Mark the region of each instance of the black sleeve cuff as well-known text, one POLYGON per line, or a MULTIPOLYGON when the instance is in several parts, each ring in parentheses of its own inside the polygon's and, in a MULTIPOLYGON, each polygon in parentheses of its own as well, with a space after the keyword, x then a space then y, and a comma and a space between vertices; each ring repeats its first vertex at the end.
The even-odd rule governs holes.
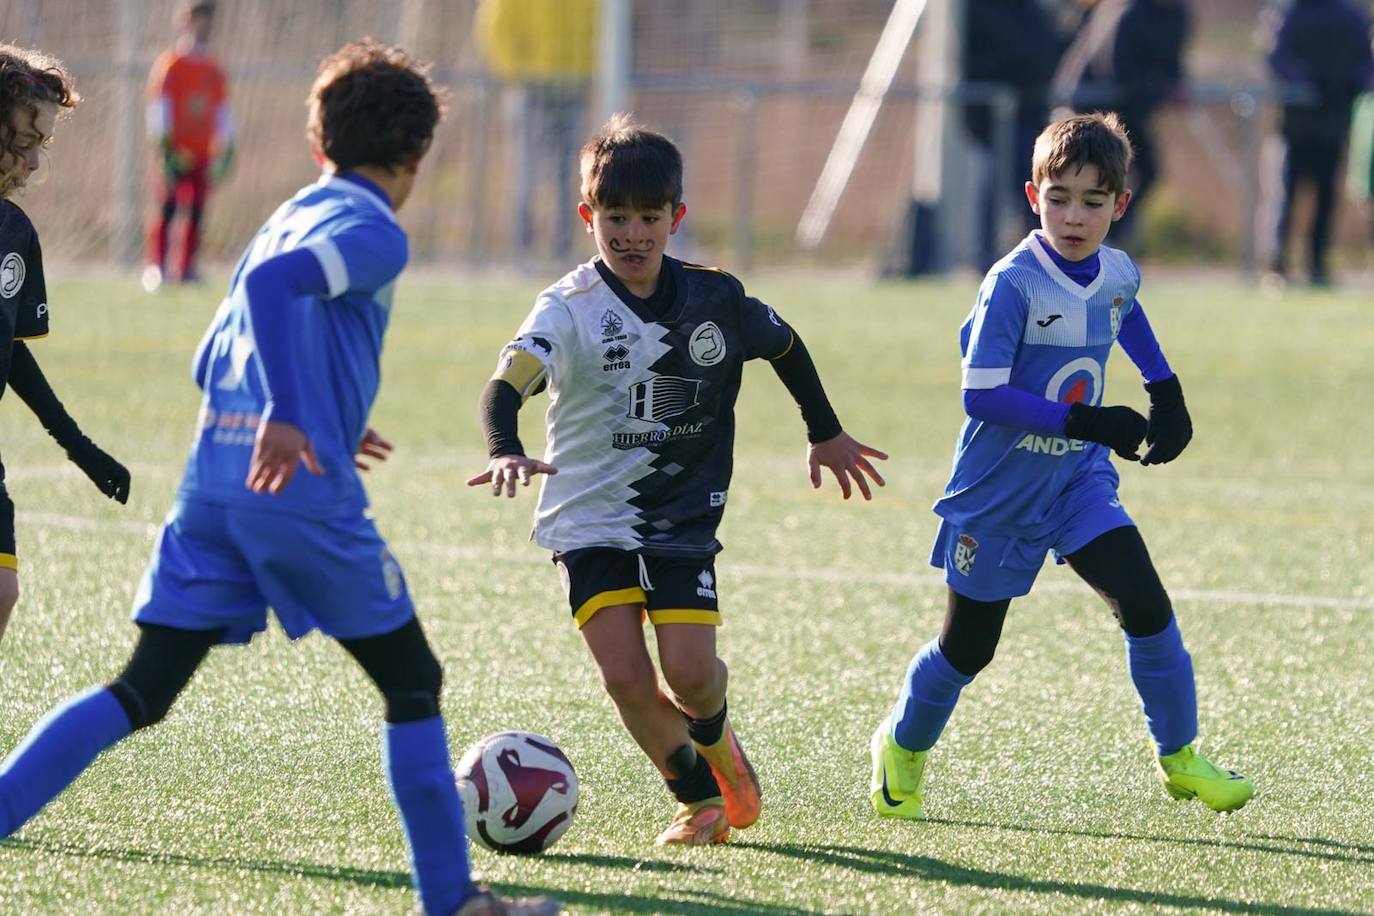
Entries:
POLYGON ((503 380, 493 379, 487 383, 479 399, 479 417, 488 446, 489 457, 494 458, 505 455, 526 455, 518 436, 518 413, 522 403, 521 395, 511 384, 503 380))
POLYGON ((777 375, 798 405, 807 429, 807 441, 814 444, 832 439, 843 431, 840 423, 828 400, 814 363, 801 338, 794 330, 792 345, 784 354, 770 361, 777 375))

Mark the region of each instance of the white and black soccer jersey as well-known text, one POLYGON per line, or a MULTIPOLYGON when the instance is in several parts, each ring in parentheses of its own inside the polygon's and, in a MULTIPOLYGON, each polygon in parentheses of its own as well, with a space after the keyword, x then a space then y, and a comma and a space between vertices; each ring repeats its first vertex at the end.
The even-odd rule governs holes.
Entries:
POLYGON ((715 533, 723 512, 732 472, 735 405, 744 361, 758 357, 777 358, 792 344, 792 331, 768 305, 746 295, 740 282, 729 274, 664 257, 661 290, 673 292, 645 301, 631 294, 598 259, 581 265, 542 293, 515 338, 502 352, 497 372, 527 397, 547 384, 551 401, 547 414, 547 461, 559 472, 544 478, 535 521, 534 540, 555 552, 602 546, 668 556, 707 556, 721 549, 715 533))
MULTIPOLYGON (((960 332, 963 389, 991 389, 1006 384, 1057 402, 1101 405, 1106 362, 1126 315, 1135 306, 1141 273, 1126 252, 1104 246, 1100 248, 1100 271, 1086 288, 1065 274, 1033 233, 991 269, 960 332)), ((962 425, 950 480, 934 512, 954 524, 998 535, 1031 536, 1053 515, 1057 500, 1075 479, 1093 472, 1115 476, 1106 446, 968 418, 962 425)))
POLYGON ((11 201, 0 199, 0 395, 8 381, 13 341, 45 337, 48 332, 48 308, 40 245, 36 231, 26 214, 11 201))

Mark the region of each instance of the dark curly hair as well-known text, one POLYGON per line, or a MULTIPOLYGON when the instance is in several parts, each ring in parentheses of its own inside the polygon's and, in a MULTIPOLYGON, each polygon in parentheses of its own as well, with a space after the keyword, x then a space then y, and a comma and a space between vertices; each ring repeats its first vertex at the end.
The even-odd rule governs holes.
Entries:
MULTIPOLYGON (((38 105, 45 102, 54 103, 63 111, 74 108, 80 99, 75 89, 74 81, 60 60, 41 51, 0 43, 0 149, 22 158, 23 153, 13 148, 16 136, 12 121, 15 111, 26 109, 35 119, 38 114, 38 105)), ((0 188, 0 194, 8 189, 0 188)))
POLYGON ((429 79, 428 66, 417 63, 405 50, 368 38, 347 44, 323 59, 309 97, 307 134, 312 145, 341 170, 367 165, 393 169, 416 162, 423 155, 444 112, 440 92, 429 79))

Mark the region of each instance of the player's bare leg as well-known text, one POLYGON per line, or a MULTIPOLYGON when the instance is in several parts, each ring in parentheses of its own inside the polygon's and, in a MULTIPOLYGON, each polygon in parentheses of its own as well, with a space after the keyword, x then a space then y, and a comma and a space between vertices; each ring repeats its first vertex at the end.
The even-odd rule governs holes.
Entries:
POLYGON ((679 807, 672 824, 659 839, 659 844, 698 844, 724 841, 728 836, 729 825, 709 770, 698 768, 698 759, 689 737, 686 722, 672 701, 659 688, 658 677, 644 641, 641 604, 628 604, 601 608, 582 626, 581 633, 600 672, 603 685, 611 697, 627 730, 662 774, 678 797, 679 807))
POLYGON ((13 609, 17 603, 19 595, 19 584, 17 571, 13 569, 0 567, 0 638, 3 636, 13 609))
POLYGON ((698 623, 672 623, 657 625, 660 666, 678 707, 690 720, 689 733, 697 750, 707 761, 724 797, 727 818, 732 827, 743 828, 752 825, 758 818, 761 808, 761 791, 757 777, 726 717, 726 692, 729 670, 716 653, 716 627, 698 623))

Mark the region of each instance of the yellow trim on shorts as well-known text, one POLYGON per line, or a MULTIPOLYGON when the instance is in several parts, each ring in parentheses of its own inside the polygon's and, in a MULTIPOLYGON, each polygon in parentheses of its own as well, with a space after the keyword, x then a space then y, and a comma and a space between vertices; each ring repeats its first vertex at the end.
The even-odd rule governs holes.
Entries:
POLYGON ((643 604, 647 599, 644 591, 639 585, 625 588, 601 592, 586 601, 573 615, 574 620, 579 629, 584 626, 586 622, 600 610, 606 607, 627 604, 643 604))
POLYGON ((17 558, 14 554, 4 553, 0 553, 0 568, 15 570, 17 571, 18 567, 18 562, 17 558))
POLYGON ((34 335, 17 337, 13 338, 16 341, 21 341, 38 340, 43 339, 49 336, 49 332, 43 332, 45 333, 34 335))
POLYGON ((721 616, 718 610, 683 608, 649 610, 648 615, 650 622, 656 625, 674 623, 688 623, 721 626, 721 616))

